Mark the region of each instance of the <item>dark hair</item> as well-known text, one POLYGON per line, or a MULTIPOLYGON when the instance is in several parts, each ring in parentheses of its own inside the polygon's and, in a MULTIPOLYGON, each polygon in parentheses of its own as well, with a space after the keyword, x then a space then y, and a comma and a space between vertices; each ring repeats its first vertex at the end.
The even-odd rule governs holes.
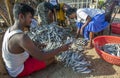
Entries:
POLYGON ((49 2, 45 2, 44 5, 45 8, 50 10, 53 11, 54 10, 54 6, 49 2))
POLYGON ((68 16, 77 11, 77 8, 69 8, 66 12, 67 17, 68 16))
POLYGON ((18 19, 18 16, 21 12, 24 16, 25 14, 30 12, 32 15, 33 17, 34 13, 34 9, 28 5, 23 3, 16 3, 13 8, 13 14, 15 19, 18 19))

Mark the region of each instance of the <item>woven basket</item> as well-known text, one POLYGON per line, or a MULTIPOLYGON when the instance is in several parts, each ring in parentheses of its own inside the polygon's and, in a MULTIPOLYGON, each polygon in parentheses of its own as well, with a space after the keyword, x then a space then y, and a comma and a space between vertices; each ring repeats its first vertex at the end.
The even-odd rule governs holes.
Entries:
POLYGON ((120 67, 120 57, 114 56, 109 54, 105 52, 100 49, 101 47, 108 43, 120 43, 120 37, 112 36, 99 36, 95 38, 94 39, 93 41, 95 49, 99 56, 107 62, 112 64, 119 65, 120 67))

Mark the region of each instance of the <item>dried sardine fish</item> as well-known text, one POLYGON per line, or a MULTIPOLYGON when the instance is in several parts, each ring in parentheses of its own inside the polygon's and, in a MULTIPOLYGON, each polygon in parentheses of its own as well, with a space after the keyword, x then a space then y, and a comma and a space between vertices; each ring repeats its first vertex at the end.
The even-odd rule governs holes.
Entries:
POLYGON ((83 47, 78 44, 81 44, 80 41, 78 41, 75 39, 70 38, 66 40, 66 43, 68 43, 72 42, 71 47, 68 51, 64 52, 59 55, 58 54, 57 60, 58 60, 64 63, 66 67, 70 67, 74 70, 72 71, 84 73, 89 73, 93 71, 87 67, 92 65, 89 63, 91 62, 89 62, 85 59, 85 55, 84 57, 82 51, 83 53, 83 47))
POLYGON ((76 42, 78 44, 82 46, 86 46, 88 42, 88 40, 84 39, 78 38, 76 42))
POLYGON ((42 50, 45 52, 56 49, 57 48, 60 46, 62 46, 62 44, 58 42, 57 43, 55 42, 50 42, 52 43, 48 43, 47 46, 42 50))
POLYGON ((63 41, 67 38, 64 38, 70 35, 70 34, 65 31, 65 29, 59 27, 54 23, 53 23, 49 25, 42 25, 44 26, 33 28, 35 29, 30 29, 30 32, 28 34, 32 40, 41 42, 46 44, 52 42, 59 42, 63 43, 63 41))
POLYGON ((79 53, 73 52, 70 50, 68 51, 67 51, 63 53, 60 54, 62 55, 59 55, 57 59, 65 64, 66 67, 72 67, 73 71, 78 72, 85 73, 89 73, 93 71, 87 67, 91 65, 86 59, 85 61, 85 58, 82 53, 79 53))
MULTIPOLYGON (((84 50, 83 45, 81 43, 82 40, 80 38, 78 39, 73 39, 72 38, 73 42, 71 45, 71 49, 74 51, 79 52, 84 50)), ((84 43, 84 40, 83 41, 84 43)))
POLYGON ((90 73, 91 72, 89 68, 87 67, 91 65, 86 59, 85 61, 85 57, 84 57, 82 52, 84 51, 83 47, 81 46, 86 44, 86 43, 83 39, 83 43, 81 40, 82 39, 78 39, 72 38, 72 36, 66 32, 66 30, 55 25, 57 24, 54 23, 49 25, 44 25, 40 27, 36 27, 36 28, 30 30, 30 32, 28 34, 32 40, 42 43, 46 44, 47 46, 43 49, 43 53, 44 52, 55 49, 58 47, 59 47, 63 44, 67 44, 72 42, 71 46, 69 50, 60 54, 57 56, 56 57, 57 59, 65 64, 65 66, 72 67, 72 69, 76 72, 90 73))
POLYGON ((120 44, 114 43, 108 43, 110 44, 105 44, 102 48, 102 50, 112 55, 120 57, 120 44))

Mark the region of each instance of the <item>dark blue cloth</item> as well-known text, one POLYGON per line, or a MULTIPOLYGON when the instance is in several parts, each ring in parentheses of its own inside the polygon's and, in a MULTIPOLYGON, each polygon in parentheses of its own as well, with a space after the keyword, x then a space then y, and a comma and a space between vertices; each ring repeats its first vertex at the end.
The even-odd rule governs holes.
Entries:
MULTIPOLYGON (((83 33, 84 38, 88 40, 89 38, 89 32, 94 32, 95 33, 99 32, 103 30, 107 27, 109 23, 106 21, 105 20, 105 14, 99 14, 95 16, 94 16, 87 26, 84 28, 83 33)), ((76 25, 79 30, 83 24, 84 23, 78 22, 77 21, 76 25)))
POLYGON ((44 7, 52 11, 54 10, 54 6, 49 2, 45 2, 44 5, 44 7))

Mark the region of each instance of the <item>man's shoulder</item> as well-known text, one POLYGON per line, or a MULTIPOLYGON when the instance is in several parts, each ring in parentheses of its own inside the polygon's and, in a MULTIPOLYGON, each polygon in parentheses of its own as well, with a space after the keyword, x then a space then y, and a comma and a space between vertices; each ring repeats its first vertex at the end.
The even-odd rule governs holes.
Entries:
POLYGON ((19 33, 17 34, 16 35, 16 39, 21 40, 26 39, 24 38, 28 38, 28 35, 24 33, 19 33))
POLYGON ((18 33, 20 34, 16 34, 16 35, 13 39, 15 42, 21 45, 21 44, 25 44, 29 42, 30 41, 32 40, 30 38, 27 34, 23 33, 18 33))

